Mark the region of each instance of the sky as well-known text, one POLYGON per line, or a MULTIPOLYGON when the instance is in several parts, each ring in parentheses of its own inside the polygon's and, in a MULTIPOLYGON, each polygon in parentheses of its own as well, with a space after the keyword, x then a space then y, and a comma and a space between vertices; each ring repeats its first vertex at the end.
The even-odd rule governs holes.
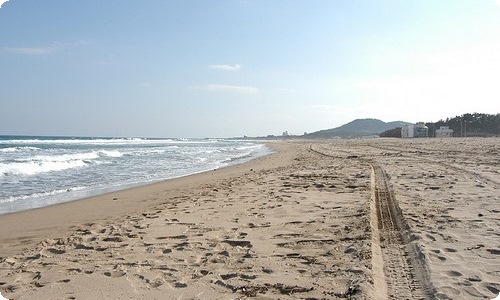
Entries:
POLYGON ((56 0, 0 0, 0 134, 153 137, 224 137, 280 135, 284 132, 299 134, 337 127, 359 118, 376 118, 384 121, 431 122, 473 112, 495 114, 500 112, 500 0, 218 0, 78 1, 56 0))

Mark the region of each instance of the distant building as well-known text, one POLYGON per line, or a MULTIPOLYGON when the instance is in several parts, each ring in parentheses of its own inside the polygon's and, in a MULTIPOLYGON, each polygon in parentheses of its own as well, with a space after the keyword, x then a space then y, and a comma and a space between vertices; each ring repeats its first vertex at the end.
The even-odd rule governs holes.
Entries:
POLYGON ((427 125, 426 127, 424 122, 418 122, 415 127, 415 137, 428 137, 428 129, 427 125))
POLYGON ((451 137, 453 136, 453 130, 451 129, 447 126, 441 126, 440 129, 436 130, 436 137, 440 138, 451 137))
POLYGON ((423 122, 419 122, 415 124, 404 125, 401 130, 401 137, 404 138, 424 137, 428 137, 428 127, 424 125, 426 124, 423 122))
POLYGON ((414 125, 412 124, 408 124, 410 125, 403 125, 401 131, 401 137, 404 138, 413 138, 414 136, 414 125))

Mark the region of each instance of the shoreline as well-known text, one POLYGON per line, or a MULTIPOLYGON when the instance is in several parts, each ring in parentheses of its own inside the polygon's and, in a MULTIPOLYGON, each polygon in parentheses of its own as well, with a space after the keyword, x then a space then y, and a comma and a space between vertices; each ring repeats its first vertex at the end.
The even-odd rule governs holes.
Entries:
POLYGON ((4 186, 0 193, 0 215, 42 207, 91 197, 116 191, 147 185, 161 181, 209 171, 244 162, 269 153, 269 148, 262 143, 216 139, 205 140, 193 139, 178 140, 166 139, 111 139, 95 138, 65 139, 53 137, 39 137, 30 139, 11 139, 0 141, 0 178, 4 186))
MULTIPOLYGON (((263 164, 259 160, 278 153, 277 149, 273 147, 273 143, 264 143, 271 150, 269 153, 241 163, 232 164, 218 169, 209 170, 174 178, 164 179, 155 182, 107 192, 82 198, 25 210, 6 213, 0 215, 0 249, 3 253, 2 245, 20 238, 22 247, 34 243, 30 239, 34 234, 38 235, 42 232, 51 238, 54 234, 62 233, 76 225, 124 215, 124 214, 143 210, 154 203, 138 201, 137 198, 150 198, 152 193, 162 189, 176 190, 186 185, 195 187, 206 180, 220 179, 229 176, 236 175, 249 165, 248 170, 258 166, 253 164, 263 164), (20 220, 31 220, 29 224, 21 224, 20 220), (67 214, 72 216, 69 220, 67 214), (58 225, 64 224, 60 229, 58 225)), ((20 249, 14 246, 15 251, 20 249)))
POLYGON ((500 259, 498 193, 500 189, 500 171, 498 167, 499 139, 449 139, 302 141, 280 142, 269 144, 276 152, 242 164, 154 184, 40 209, 0 216, 0 292, 9 299, 140 299, 144 298, 227 299, 241 298, 270 299, 386 299, 392 296, 403 299, 493 299, 500 291, 500 274, 495 267, 500 259))

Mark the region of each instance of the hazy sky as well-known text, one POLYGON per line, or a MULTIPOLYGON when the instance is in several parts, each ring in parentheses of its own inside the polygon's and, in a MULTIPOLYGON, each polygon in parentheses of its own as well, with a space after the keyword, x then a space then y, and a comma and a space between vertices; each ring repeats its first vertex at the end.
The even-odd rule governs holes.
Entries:
POLYGON ((500 113, 500 0, 259 0, 162 0, 134 1, 0 0, 0 134, 177 137, 226 137, 230 136, 280 134, 284 131, 295 134, 336 127, 358 118, 378 118, 384 121, 435 121, 469 112, 500 113))

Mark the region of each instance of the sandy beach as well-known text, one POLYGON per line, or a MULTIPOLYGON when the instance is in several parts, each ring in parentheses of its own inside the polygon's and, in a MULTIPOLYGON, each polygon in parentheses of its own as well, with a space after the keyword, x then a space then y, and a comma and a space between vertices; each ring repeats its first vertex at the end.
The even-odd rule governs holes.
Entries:
POLYGON ((39 209, 0 216, 0 291, 7 299, 494 299, 500 291, 500 138, 454 138, 450 139, 389 139, 280 142, 269 144, 277 152, 242 164, 146 186, 39 209))

